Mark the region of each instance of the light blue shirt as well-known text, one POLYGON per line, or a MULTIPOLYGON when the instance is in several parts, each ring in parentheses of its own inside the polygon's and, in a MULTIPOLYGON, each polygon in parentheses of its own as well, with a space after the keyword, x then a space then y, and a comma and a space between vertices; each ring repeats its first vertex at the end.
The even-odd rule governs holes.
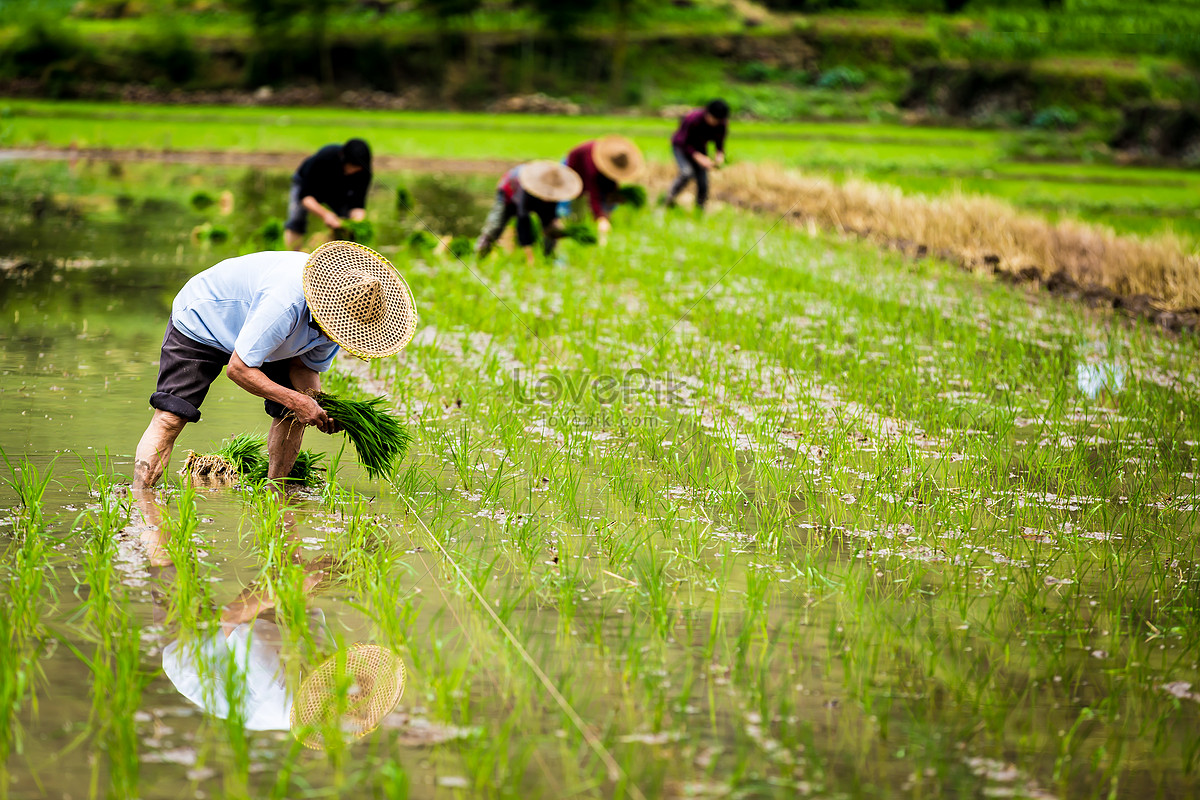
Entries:
POLYGON ((340 348, 321 331, 309 324, 312 319, 303 291, 302 276, 309 255, 299 252, 269 251, 228 259, 192 277, 174 299, 171 320, 178 331, 196 341, 239 356, 247 366, 258 368, 266 362, 282 361, 298 356, 303 364, 317 372, 325 372, 340 348))

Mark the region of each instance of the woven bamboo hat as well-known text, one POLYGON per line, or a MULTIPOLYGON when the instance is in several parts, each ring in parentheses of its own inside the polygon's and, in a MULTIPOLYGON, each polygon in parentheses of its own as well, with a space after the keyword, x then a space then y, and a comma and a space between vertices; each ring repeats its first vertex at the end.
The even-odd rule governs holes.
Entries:
POLYGON ((405 688, 406 672, 403 661, 391 650, 375 645, 358 644, 347 649, 343 664, 338 654, 327 660, 305 679, 296 695, 290 714, 291 731, 303 745, 311 749, 322 749, 326 746, 323 732, 335 727, 354 738, 360 738, 373 731, 399 701, 405 688))
POLYGON ((370 359, 393 355, 408 344, 415 332, 418 318, 410 289, 389 261, 375 251, 354 242, 339 240, 326 243, 313 252, 306 263, 303 275, 303 290, 313 316, 324 332, 341 347, 359 358, 370 359))
POLYGON ((614 135, 608 135, 595 141, 592 153, 596 168, 604 175, 619 185, 631 182, 640 177, 645 167, 644 157, 635 143, 625 137, 614 135))
POLYGON ((564 202, 578 197, 583 187, 582 180, 576 172, 562 163, 548 160, 535 160, 522 165, 518 174, 519 183, 527 192, 540 199, 553 202, 564 202))

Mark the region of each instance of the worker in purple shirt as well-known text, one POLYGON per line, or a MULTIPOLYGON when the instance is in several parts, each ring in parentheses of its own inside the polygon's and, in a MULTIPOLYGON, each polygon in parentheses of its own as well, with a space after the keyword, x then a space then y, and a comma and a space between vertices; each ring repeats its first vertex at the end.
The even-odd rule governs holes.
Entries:
POLYGON ((679 173, 669 190, 666 200, 667 205, 673 207, 677 196, 692 179, 696 181, 696 209, 703 209, 708 196, 708 170, 725 162, 724 144, 730 110, 729 106, 723 99, 714 99, 703 108, 696 109, 684 116, 672 139, 672 146, 679 173), (715 144, 715 153, 712 158, 707 153, 709 141, 715 144))

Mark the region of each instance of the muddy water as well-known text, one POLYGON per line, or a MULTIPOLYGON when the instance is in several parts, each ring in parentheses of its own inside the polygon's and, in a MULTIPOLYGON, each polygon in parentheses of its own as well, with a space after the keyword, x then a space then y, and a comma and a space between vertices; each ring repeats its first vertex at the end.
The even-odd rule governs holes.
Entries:
MULTIPOLYGON (((0 204, 3 249, 0 253, 0 448, 9 459, 54 472, 43 505, 53 546, 48 561, 36 708, 27 703, 18 719, 21 752, 10 757, 3 779, 13 797, 80 797, 109 794, 105 746, 94 722, 93 675, 71 647, 91 655, 95 634, 80 619, 92 589, 83 571, 88 549, 77 515, 94 506, 83 471, 102 459, 120 483, 131 477, 132 452, 151 415, 147 400, 155 385, 159 350, 173 295, 191 275, 223 258, 254 248, 243 240, 224 247, 200 245, 186 236, 193 219, 177 206, 140 211, 137 220, 74 206, 61 174, 45 176, 50 191, 32 191, 0 204)), ((139 629, 139 668, 146 682, 134 720, 140 742, 140 797, 204 796, 207 787, 221 787, 222 755, 203 745, 205 731, 221 722, 187 697, 164 670, 164 652, 176 641, 190 641, 165 614, 176 578, 172 565, 152 565, 134 535, 120 534, 113 566, 118 594, 129 599, 128 620, 139 629)), ((246 538, 256 521, 242 493, 226 489, 199 492, 199 566, 212 592, 211 605, 226 606, 261 576, 262 561, 246 538)), ((188 426, 178 442, 170 470, 173 477, 188 449, 210 450, 224 438, 243 432, 265 435, 270 423, 260 402, 221 377, 205 400, 202 423, 188 426)), ((347 604, 344 594, 312 596, 306 612, 341 643, 370 641, 372 633, 364 616, 347 604)), ((315 501, 298 500, 289 521, 301 558, 313 559, 332 522, 315 501)), ((294 744, 284 727, 251 734, 249 773, 262 783, 294 744)), ((9 484, 0 484, 0 536, 9 544, 16 498, 9 484)), ((351 463, 340 473, 346 487, 370 496, 376 490, 351 463)), ((342 439, 311 433, 305 447, 334 455, 342 439)), ((413 715, 412 706, 401 704, 395 713, 413 715)), ((88 176, 68 176, 76 188, 88 176)), ((211 637, 211 608, 204 623, 211 637)), ((13 182, 33 180, 24 171, 13 182)))
MULTIPOLYGON (((645 790, 660 796, 798 796, 1105 796, 1111 780, 1097 769, 1059 773, 1060 763, 1104 763, 1125 741, 1125 714, 1105 729, 1092 719, 1125 694, 1145 698, 1128 734, 1196 752, 1194 650, 1144 652, 1180 636, 1185 621, 1128 615, 1139 663, 1124 665, 1121 614, 1075 631, 1082 614, 1062 614, 1061 597, 1091 610, 1090 595, 1114 573, 1045 572, 1024 543, 1077 535, 1096 542, 1097 557, 1141 531, 1076 530, 1065 523, 1081 498, 1058 498, 1050 481, 1028 500, 1052 511, 1037 530, 1021 530, 1017 546, 985 551, 956 544, 978 520, 965 515, 929 540, 899 518, 857 527, 807 523, 796 539, 829 542, 770 563, 747 534, 752 517, 732 529, 721 524, 722 509, 756 495, 703 498, 686 485, 664 485, 672 511, 627 574, 590 577, 577 557, 604 547, 604 531, 508 521, 560 487, 546 480, 510 509, 461 487, 436 455, 424 454, 431 481, 415 487, 405 500, 435 499, 431 518, 523 642, 645 790), (653 554, 662 559, 728 560, 728 570, 667 573, 686 577, 655 595, 653 554), (1038 599, 1011 616, 1001 601, 974 593, 994 579, 1038 599), (752 588, 780 593, 750 626, 752 588), (933 599, 948 593, 987 608, 974 617, 933 599), (727 575, 726 608, 714 609, 716 574, 727 575), (854 582, 838 551, 876 577, 854 582), (683 553, 679 534, 695 534, 694 553, 683 553), (528 575, 506 565, 528 561, 528 575)), ((382 497, 371 506, 395 547, 366 548, 362 574, 393 555, 375 596, 366 584, 304 591, 277 636, 321 635, 306 669, 334 643, 401 643, 412 660, 407 694, 381 726, 341 760, 300 749, 267 706, 248 735, 191 700, 167 659, 176 641, 213 644, 215 615, 248 605, 267 579, 287 588, 283 569, 266 570, 265 515, 247 495, 229 489, 199 492, 194 551, 168 565, 151 563, 134 537, 117 536, 112 595, 128 598, 128 610, 106 618, 108 628, 137 627, 134 655, 144 688, 132 711, 86 667, 100 633, 87 617, 102 591, 88 574, 94 545, 74 520, 95 504, 78 465, 106 453, 116 474, 128 476, 131 451, 146 422, 158 348, 171 297, 188 276, 224 257, 255 248, 254 231, 271 213, 287 174, 92 164, 71 172, 65 164, 4 174, 20 191, 0 199, 0 447, 56 474, 45 501, 50 548, 42 609, 36 702, 21 706, 22 748, 7 760, 9 791, 17 797, 116 796, 117 725, 102 716, 110 704, 133 722, 140 797, 342 795, 411 796, 620 796, 581 742, 457 577, 442 569, 409 511, 382 497), (224 218, 190 209, 189 195, 232 190, 237 212, 224 218), (194 241, 190 229, 206 221, 232 228, 231 244, 194 241), (210 596, 182 602, 184 584, 208 587, 210 596)), ((901 438, 935 450, 942 444, 816 383, 802 391, 817 431, 852 410, 866 430, 857 479, 871 472, 891 440, 901 438)), ((206 449, 232 433, 266 431, 261 405, 222 378, 179 446, 206 449)), ((351 538, 351 523, 311 496, 297 501, 287 525, 302 566, 351 538)), ((1121 788, 1185 797, 1196 781, 1172 749, 1122 766, 1121 788)), ((512 402, 483 393, 478 379, 497 354, 483 341, 430 338, 432 321, 412 350, 442 346, 464 362, 468 410, 512 402)), ((6 549, 4 598, 15 591, 14 493, 0 484, 0 537, 6 549)), ((423 202, 460 209, 441 229, 468 232, 472 195, 486 199, 491 186, 466 186, 423 202)), ((620 528, 636 515, 607 509, 608 475, 588 475, 580 489, 595 516, 620 528)), ((808 496, 812 513, 858 504, 861 481, 840 480, 808 496)), ((974 465, 967 461, 922 495, 925 501, 945 501, 974 465)), ((476 441, 487 475, 497 475, 506 451, 476 441)), ((379 490, 352 468, 342 474, 343 488, 371 496, 379 490)), ((1184 525, 1165 517, 1160 528, 1182 542, 1194 531, 1194 517, 1184 525)), ((810 445, 813 476, 824 481, 833 474, 810 445)), ((442 407, 444 387, 436 385, 421 401, 442 407)), ((313 435, 308 444, 330 452, 339 442, 313 435)), ((411 180, 417 201, 435 182, 411 180)), ((386 241, 403 241, 403 228, 393 220, 386 241)), ((295 691, 294 662, 287 663, 285 689, 295 691)), ((733 446, 745 454, 762 444, 749 438, 733 446)), ((530 436, 558 436, 546 426, 529 426, 530 436)), ((1038 425, 1024 419, 1014 424, 1035 437, 1038 425)), ((166 510, 179 514, 179 496, 172 491, 166 510)), ((1137 560, 1122 576, 1137 580, 1137 560)))

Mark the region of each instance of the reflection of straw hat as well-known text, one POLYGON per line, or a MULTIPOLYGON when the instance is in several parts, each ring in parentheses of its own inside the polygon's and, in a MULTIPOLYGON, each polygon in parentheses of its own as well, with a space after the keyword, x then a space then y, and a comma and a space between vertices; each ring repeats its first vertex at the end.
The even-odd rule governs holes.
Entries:
POLYGON ((604 175, 618 184, 628 183, 637 179, 645 168, 644 156, 634 142, 624 137, 615 135, 609 135, 596 140, 593 149, 593 159, 597 169, 604 175))
POLYGON ((327 243, 313 252, 306 263, 303 275, 303 289, 313 316, 327 336, 350 353, 364 359, 378 358, 395 354, 409 342, 415 332, 417 316, 412 295, 406 283, 387 259, 369 248, 352 242, 339 240, 327 243))
POLYGON ((553 202, 561 202, 575 199, 582 192, 582 179, 574 170, 558 162, 547 160, 537 160, 521 165, 518 175, 518 181, 527 192, 540 199, 553 202))
POLYGON ((406 673, 402 660, 393 652, 380 646, 359 644, 346 650, 344 666, 337 655, 326 661, 304 680, 292 706, 290 720, 293 733, 303 745, 312 749, 322 749, 325 745, 323 731, 334 725, 355 738, 360 738, 376 728, 380 722, 398 703, 405 687, 406 673))

